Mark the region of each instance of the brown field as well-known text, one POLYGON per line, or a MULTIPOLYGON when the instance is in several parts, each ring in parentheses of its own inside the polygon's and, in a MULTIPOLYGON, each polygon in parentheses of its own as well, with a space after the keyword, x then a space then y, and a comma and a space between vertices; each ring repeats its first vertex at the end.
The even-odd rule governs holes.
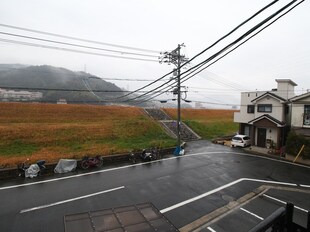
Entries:
MULTIPOLYGON (((80 158, 85 155, 93 156, 97 154, 104 155, 118 154, 132 150, 145 148, 153 146, 170 147, 175 145, 176 141, 168 136, 157 123, 147 117, 141 108, 133 107, 111 106, 77 105, 36 104, 26 103, 0 103, 0 167, 6 167, 13 166, 29 157, 31 163, 44 158, 49 163, 56 162, 61 158, 80 158)), ((236 125, 232 121, 234 111, 228 110, 206 110, 182 109, 182 120, 194 129, 201 136, 208 139, 223 134, 228 134, 237 129, 236 125)), ((176 114, 176 109, 163 109, 174 118, 176 114)))
POLYGON ((0 166, 10 166, 29 158, 31 162, 41 159, 45 159, 49 162, 55 162, 60 158, 80 158, 86 154, 91 155, 99 154, 104 155, 108 155, 116 153, 124 152, 141 147, 155 145, 165 145, 173 142, 161 129, 155 122, 146 117, 142 110, 136 107, 104 106, 66 105, 44 104, 6 103, 0 103, 0 166))

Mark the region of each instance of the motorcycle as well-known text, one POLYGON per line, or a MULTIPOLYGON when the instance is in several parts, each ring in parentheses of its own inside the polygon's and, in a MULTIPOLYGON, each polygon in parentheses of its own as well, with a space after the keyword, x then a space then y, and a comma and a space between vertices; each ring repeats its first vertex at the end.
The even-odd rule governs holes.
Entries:
POLYGON ((152 148, 149 152, 145 149, 144 148, 140 154, 136 154, 131 151, 129 155, 128 154, 128 159, 132 164, 136 164, 137 160, 137 155, 138 155, 138 159, 139 158, 143 161, 147 162, 148 161, 153 161, 161 158, 160 153, 158 149, 159 148, 152 148))
POLYGON ((28 177, 32 178, 37 176, 38 175, 42 174, 43 170, 46 169, 45 164, 46 161, 44 160, 40 160, 35 163, 37 164, 33 164, 29 165, 28 163, 29 159, 28 159, 23 162, 17 165, 17 168, 19 172, 19 174, 18 176, 28 177))
POLYGON ((86 157, 84 157, 81 162, 81 165, 82 169, 87 169, 91 167, 102 167, 103 163, 103 161, 102 157, 98 156, 94 157, 90 157, 92 158, 86 157))
POLYGON ((152 161, 157 160, 158 156, 157 151, 155 149, 151 149, 151 152, 147 152, 146 149, 143 149, 142 153, 140 155, 140 159, 141 157, 142 161, 152 161))

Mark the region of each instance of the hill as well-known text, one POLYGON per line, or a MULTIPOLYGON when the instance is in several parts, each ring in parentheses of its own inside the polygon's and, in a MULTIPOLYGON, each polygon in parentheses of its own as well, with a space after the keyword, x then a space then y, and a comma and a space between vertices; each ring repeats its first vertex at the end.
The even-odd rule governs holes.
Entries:
POLYGON ((23 68, 27 67, 27 65, 17 64, 0 64, 0 71, 7 71, 12 69, 16 69, 23 68))
POLYGON ((37 92, 42 93, 42 97, 38 97, 34 99, 24 99, 20 96, 10 95, 11 97, 4 98, 2 95, 2 101, 31 101, 55 103, 60 99, 64 99, 69 103, 85 103, 108 104, 112 102, 115 98, 123 95, 122 90, 114 84, 103 80, 91 74, 83 72, 74 72, 67 69, 54 67, 45 65, 41 66, 32 66, 16 65, 2 64, 0 67, 0 88, 4 88, 7 90, 24 91, 37 92))

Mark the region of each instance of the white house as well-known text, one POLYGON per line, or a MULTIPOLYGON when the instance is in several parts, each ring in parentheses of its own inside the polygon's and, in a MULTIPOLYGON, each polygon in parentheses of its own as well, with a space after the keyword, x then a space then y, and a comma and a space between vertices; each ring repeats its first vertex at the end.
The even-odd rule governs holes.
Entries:
POLYGON ((291 126, 298 134, 302 134, 306 136, 310 136, 310 92, 307 92, 307 93, 291 98, 289 102, 291 111, 291 126))
POLYGON ((288 104, 288 100, 294 97, 294 87, 298 85, 289 79, 276 79, 277 84, 277 88, 269 91, 263 91, 245 92, 241 93, 241 101, 240 112, 236 112, 234 115, 234 122, 239 123, 239 133, 249 135, 251 139, 252 144, 261 147, 272 147, 279 148, 283 146, 286 135, 290 127, 290 110, 288 104))

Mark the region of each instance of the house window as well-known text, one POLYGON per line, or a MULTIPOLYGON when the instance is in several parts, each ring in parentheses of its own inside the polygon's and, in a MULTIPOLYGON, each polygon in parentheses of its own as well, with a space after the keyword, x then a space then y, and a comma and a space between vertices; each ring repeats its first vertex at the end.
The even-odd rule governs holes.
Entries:
POLYGON ((247 113, 254 113, 255 106, 253 105, 247 105, 247 113))
POLYGON ((304 120, 303 124, 309 126, 310 126, 310 105, 305 105, 304 108, 304 120))
POLYGON ((272 105, 270 104, 259 104, 257 110, 259 112, 264 112, 271 113, 272 111, 272 105))

